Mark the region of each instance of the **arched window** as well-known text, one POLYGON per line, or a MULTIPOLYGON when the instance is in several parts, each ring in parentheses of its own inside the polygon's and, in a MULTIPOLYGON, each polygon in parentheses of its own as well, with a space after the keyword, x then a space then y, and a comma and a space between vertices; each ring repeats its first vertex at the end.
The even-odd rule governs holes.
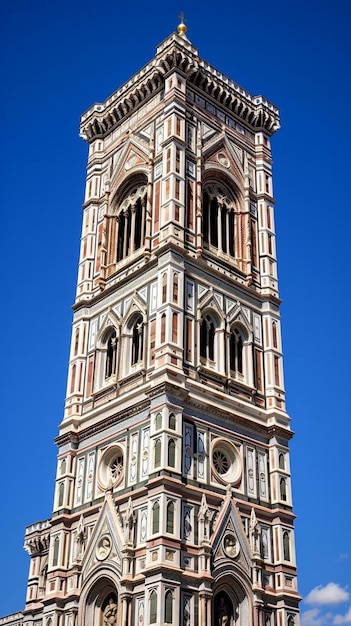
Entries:
POLYGON ((67 462, 66 464, 66 459, 64 459, 61 461, 60 470, 61 476, 65 474, 66 472, 67 462))
POLYGON ((149 624, 153 624, 157 622, 157 592, 154 590, 152 590, 149 597, 149 624))
POLYGON ((164 273, 162 276, 162 303, 165 303, 167 300, 167 273, 164 273))
POLYGON ((168 466, 174 468, 175 466, 175 441, 172 439, 170 439, 168 443, 168 466))
POLYGON ((235 327, 231 329, 230 338, 230 346, 229 350, 230 356, 230 370, 239 374, 243 374, 243 346, 244 342, 242 332, 237 328, 235 327))
POLYGON ((162 428, 162 414, 158 412, 155 418, 155 430, 158 430, 162 428))
POLYGON ((235 256, 234 238, 235 226, 235 215, 234 211, 237 200, 236 196, 231 194, 224 186, 210 183, 205 186, 203 196, 203 218, 202 227, 204 244, 217 248, 220 251, 233 257, 235 256))
POLYGON ((153 503, 152 512, 152 533, 154 534, 159 532, 159 524, 160 510, 160 506, 158 501, 157 501, 153 503))
POLYGON ((135 365, 141 362, 143 357, 143 322, 142 317, 140 314, 134 321, 132 328, 132 340, 131 361, 131 365, 135 365))
POLYGON ((164 312, 161 316, 161 339, 160 337, 161 343, 165 342, 166 334, 166 315, 164 312))
POLYGON ((62 507, 64 502, 64 484, 62 481, 59 486, 58 504, 58 507, 62 507))
POLYGON ((290 615, 288 618, 288 626, 295 626, 295 623, 294 616, 290 615))
POLYGON ((176 430, 176 419, 174 414, 172 412, 169 416, 169 429, 176 430))
POLYGON ((171 590, 167 590, 165 596, 165 606, 164 619, 165 623, 170 624, 172 624, 173 620, 173 594, 171 590))
POLYGON ((154 447, 154 464, 155 468, 159 467, 161 463, 161 439, 157 439, 155 442, 154 447))
POLYGON ((53 553, 53 566, 57 566, 58 564, 58 559, 60 543, 58 535, 54 540, 53 553))
POLYGON ((109 333, 106 343, 106 351, 105 374, 105 380, 116 374, 117 354, 118 342, 116 333, 115 329, 109 333))
POLYGON ((172 342, 177 343, 178 339, 178 314, 174 312, 172 314, 172 342))
POLYGON ((76 364, 73 364, 71 372, 71 378, 70 393, 73 393, 75 388, 76 370, 76 364))
POLYGON ((173 274, 172 293, 172 298, 174 303, 178 303, 178 274, 176 273, 173 274))
POLYGON ((127 257, 136 251, 144 245, 145 231, 145 222, 147 194, 145 184, 133 189, 133 190, 124 200, 118 210, 116 231, 117 229, 117 262, 127 257))
POLYGON ((166 528, 167 532, 173 534, 174 532, 174 502, 172 501, 167 504, 167 520, 166 528))
POLYGON ((280 477, 280 497, 282 501, 286 501, 287 499, 287 492, 286 479, 282 477, 281 479, 280 477))
POLYGON ((279 468, 285 470, 285 458, 283 453, 280 453, 279 456, 279 468))
POLYGON ((278 347, 277 328, 276 322, 272 322, 272 331, 273 347, 276 348, 278 347))
POLYGON ((283 534, 283 548, 284 560, 289 561, 290 561, 290 537, 288 532, 286 530, 283 534))
POLYGON ((78 353, 79 343, 79 328, 77 328, 75 332, 74 349, 74 355, 75 357, 78 353))
POLYGON ((213 320, 210 315, 206 315, 201 321, 200 334, 200 356, 204 359, 214 361, 215 349, 214 343, 215 341, 215 325, 213 320))

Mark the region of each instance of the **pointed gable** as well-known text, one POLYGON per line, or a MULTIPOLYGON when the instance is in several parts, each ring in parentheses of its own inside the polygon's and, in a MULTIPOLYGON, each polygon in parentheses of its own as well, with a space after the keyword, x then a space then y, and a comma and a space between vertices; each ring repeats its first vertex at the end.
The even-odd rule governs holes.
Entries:
POLYGON ((225 132, 215 135, 212 140, 208 142, 204 151, 204 155, 205 169, 216 169, 217 171, 221 171, 225 174, 226 172, 232 176, 240 189, 241 189, 244 183, 244 176, 243 151, 235 146, 234 145, 227 136, 225 132))
POLYGON ((111 494, 108 491, 105 495, 105 500, 96 523, 95 527, 87 545, 85 553, 82 562, 82 574, 83 580, 87 577, 94 568, 106 561, 112 562, 119 573, 121 573, 122 559, 121 552, 124 541, 122 523, 114 505, 111 494))
POLYGON ((110 185, 110 194, 112 199, 127 174, 128 176, 130 173, 143 171, 146 175, 149 155, 146 147, 141 141, 137 141, 135 137, 129 137, 125 142, 125 144, 121 150, 115 155, 110 185))
POLYGON ((224 501, 222 508, 215 524, 211 538, 214 568, 235 562, 239 567, 249 574, 251 567, 251 555, 249 543, 245 534, 242 522, 234 500, 229 492, 224 501))

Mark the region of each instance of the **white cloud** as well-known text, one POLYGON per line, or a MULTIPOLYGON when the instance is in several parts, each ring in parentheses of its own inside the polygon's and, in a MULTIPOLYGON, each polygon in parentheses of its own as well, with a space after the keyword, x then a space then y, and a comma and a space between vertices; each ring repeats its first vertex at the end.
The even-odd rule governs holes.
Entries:
POLYGON ((349 609, 347 612, 344 616, 339 614, 334 617, 333 624, 336 625, 351 623, 351 605, 349 609))
POLYGON ((335 583, 331 582, 324 586, 320 585, 316 587, 309 593, 305 599, 305 603, 319 606, 326 605, 335 605, 340 604, 350 599, 350 595, 346 588, 343 588, 339 585, 335 583))
POLYGON ((301 626, 324 626, 323 622, 323 618, 320 614, 320 609, 316 608, 302 612, 300 618, 300 620, 301 626))

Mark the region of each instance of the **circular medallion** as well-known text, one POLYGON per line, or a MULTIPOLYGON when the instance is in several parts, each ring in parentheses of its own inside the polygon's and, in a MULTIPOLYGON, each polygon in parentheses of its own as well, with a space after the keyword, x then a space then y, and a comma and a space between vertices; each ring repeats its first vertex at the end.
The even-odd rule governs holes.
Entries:
POLYGON ((103 560, 107 559, 111 551, 112 545, 112 543, 110 535, 106 534, 100 538, 96 548, 96 555, 97 559, 102 561, 103 560))
POLYGON ((236 538, 233 533, 229 533, 225 535, 223 543, 223 548, 227 556, 231 558, 234 558, 238 556, 240 549, 240 547, 238 542, 236 538))

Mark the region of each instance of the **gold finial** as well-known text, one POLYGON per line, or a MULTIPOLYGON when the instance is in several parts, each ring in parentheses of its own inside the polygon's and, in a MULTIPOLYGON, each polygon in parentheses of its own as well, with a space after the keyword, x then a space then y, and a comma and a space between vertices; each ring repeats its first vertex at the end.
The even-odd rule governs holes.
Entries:
POLYGON ((179 16, 181 23, 178 25, 177 30, 179 35, 184 37, 187 31, 187 28, 185 24, 185 21, 184 14, 182 11, 179 16))

